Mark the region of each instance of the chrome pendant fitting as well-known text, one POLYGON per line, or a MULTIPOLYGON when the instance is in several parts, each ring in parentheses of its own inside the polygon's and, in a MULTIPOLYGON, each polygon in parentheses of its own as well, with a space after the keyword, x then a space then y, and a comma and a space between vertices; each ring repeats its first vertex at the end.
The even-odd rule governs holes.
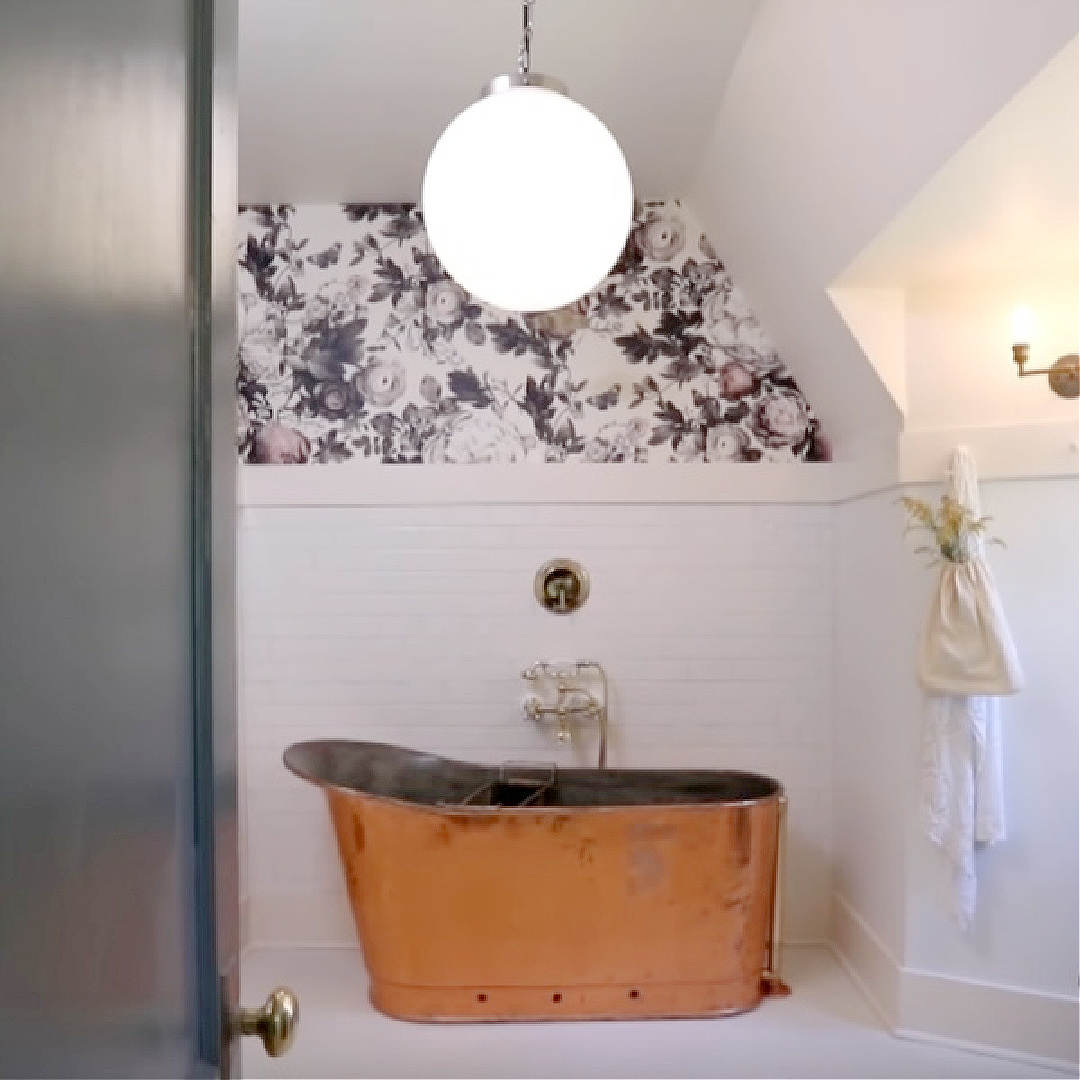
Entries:
POLYGON ((560 94, 564 96, 569 96, 567 84, 554 77, 541 74, 504 74, 492 78, 481 91, 481 98, 504 92, 515 87, 534 87, 546 89, 560 94))
POLYGON ((494 77, 481 90, 481 98, 504 92, 513 88, 530 87, 545 89, 558 93, 564 96, 569 96, 568 86, 563 81, 548 75, 531 73, 531 43, 533 30, 532 17, 533 0, 524 0, 522 16, 522 35, 518 56, 518 71, 514 74, 505 74, 494 77))

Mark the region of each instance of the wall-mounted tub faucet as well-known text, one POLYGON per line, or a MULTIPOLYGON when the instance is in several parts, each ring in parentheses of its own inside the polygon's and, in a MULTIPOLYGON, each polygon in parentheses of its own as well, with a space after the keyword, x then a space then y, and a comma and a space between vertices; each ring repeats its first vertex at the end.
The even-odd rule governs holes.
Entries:
POLYGON ((572 743, 575 725, 583 721, 595 720, 599 729, 598 768, 606 768, 608 721, 607 711, 608 695, 607 676, 602 666, 597 661, 580 661, 565 663, 537 661, 522 672, 522 678, 539 689, 537 693, 527 697, 523 705, 526 719, 538 723, 554 722, 556 738, 561 742, 572 743), (543 691, 549 684, 555 691, 554 701, 546 700, 543 691), (591 681, 598 682, 599 697, 593 693, 585 683, 591 681), (590 675, 596 676, 596 680, 589 680, 590 675))

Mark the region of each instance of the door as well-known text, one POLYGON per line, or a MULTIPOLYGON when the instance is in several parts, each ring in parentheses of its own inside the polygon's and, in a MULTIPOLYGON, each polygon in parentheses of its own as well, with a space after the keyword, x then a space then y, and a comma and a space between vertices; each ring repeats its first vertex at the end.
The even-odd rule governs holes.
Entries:
POLYGON ((234 635, 232 620, 234 439, 232 229, 235 212, 235 0, 0 0, 0 911, 0 1076, 211 1076, 219 1070, 219 971, 235 989, 237 933, 234 635))

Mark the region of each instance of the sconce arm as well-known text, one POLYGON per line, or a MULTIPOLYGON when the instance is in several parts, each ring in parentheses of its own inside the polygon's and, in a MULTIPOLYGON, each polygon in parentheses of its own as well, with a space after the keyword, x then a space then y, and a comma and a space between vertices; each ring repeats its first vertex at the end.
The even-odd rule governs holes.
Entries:
POLYGON ((1031 369, 1026 366, 1030 360, 1030 346, 1026 344, 1013 344, 1013 360, 1016 364, 1018 376, 1048 375, 1051 389, 1061 397, 1074 398, 1080 395, 1080 355, 1075 353, 1062 355, 1050 367, 1039 369, 1031 369))

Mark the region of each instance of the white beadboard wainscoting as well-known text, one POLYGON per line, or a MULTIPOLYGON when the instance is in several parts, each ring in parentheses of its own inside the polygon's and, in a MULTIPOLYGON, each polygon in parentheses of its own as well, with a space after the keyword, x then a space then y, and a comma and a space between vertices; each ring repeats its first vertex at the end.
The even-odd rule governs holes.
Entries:
POLYGON ((1056 458, 1011 470, 998 446, 965 434, 984 462, 984 505, 1009 547, 991 553, 1030 685, 1008 704, 1010 840, 982 857, 980 932, 967 939, 934 904, 924 871, 938 856, 914 827, 921 704, 912 664, 930 581, 904 532, 899 496, 938 473, 943 442, 901 472, 895 444, 860 462, 790 466, 356 467, 243 467, 240 486, 242 885, 245 937, 255 957, 283 947, 356 946, 324 798, 284 770, 280 754, 291 741, 328 736, 380 740, 478 761, 521 759, 585 765, 594 759, 594 738, 569 751, 522 719, 523 667, 538 659, 598 659, 611 674, 611 764, 621 766, 746 768, 775 775, 792 799, 786 940, 830 942, 896 1034, 970 1046, 1075 1073, 1076 747, 1076 477, 1056 458), (574 616, 550 616, 533 599, 533 573, 554 555, 577 558, 592 575, 592 596, 574 616))
POLYGON ((521 670, 536 659, 596 659, 610 677, 610 758, 611 766, 737 768, 765 772, 783 781, 790 799, 787 935, 792 940, 823 940, 828 936, 831 856, 832 568, 831 506, 725 503, 543 504, 510 505, 246 506, 240 515, 240 627, 247 940, 254 945, 344 944, 356 941, 322 793, 285 772, 281 752, 293 741, 329 737, 385 741, 474 761, 532 760, 588 765, 596 755, 593 735, 569 751, 523 718, 521 670), (533 595, 533 576, 542 563, 555 556, 574 557, 588 569, 593 591, 581 612, 557 617, 541 609, 533 595))

